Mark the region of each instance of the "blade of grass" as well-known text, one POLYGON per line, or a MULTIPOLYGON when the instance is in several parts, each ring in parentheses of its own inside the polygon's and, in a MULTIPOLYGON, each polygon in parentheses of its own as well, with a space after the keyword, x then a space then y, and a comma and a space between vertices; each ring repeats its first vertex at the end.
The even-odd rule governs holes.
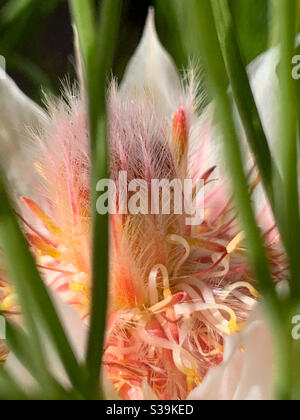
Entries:
POLYGON ((272 178, 272 167, 271 154, 254 98, 236 36, 235 30, 230 11, 228 0, 212 0, 212 4, 221 47, 235 101, 246 133, 247 139, 254 155, 267 193, 272 204, 273 201, 272 178))
POLYGON ((183 68, 187 66, 189 58, 185 48, 183 44, 183 39, 180 35, 180 24, 178 18, 181 14, 180 15, 180 10, 176 13, 171 4, 173 0, 156 0, 155 3, 156 16, 156 20, 159 31, 160 37, 165 44, 169 53, 175 58, 176 62, 178 68, 183 68), (172 33, 172 37, 169 36, 170 32, 172 33))
POLYGON ((282 212, 282 205, 284 198, 284 191, 283 182, 278 169, 275 163, 272 159, 268 144, 249 81, 245 68, 237 40, 235 30, 230 11, 228 0, 212 0, 214 14, 221 46, 235 101, 245 130, 248 141, 256 160, 269 201, 275 215, 277 224, 284 244, 289 249, 289 241, 285 224, 286 216, 282 212), (275 186, 275 195, 272 187, 275 186), (274 194, 276 197, 276 204, 275 199, 274 194))
POLYGON ((0 19, 1 23, 6 25, 12 23, 12 21, 19 17, 23 15, 25 11, 32 7, 38 0, 10 0, 3 6, 0 12, 0 19))
POLYGON ((298 248, 300 233, 300 228, 298 184, 298 155, 297 134, 298 114, 297 91, 295 82, 292 77, 292 58, 294 54, 296 30, 296 0, 278 0, 276 5, 278 12, 276 15, 278 24, 281 43, 281 62, 279 68, 280 102, 281 106, 280 113, 281 117, 280 119, 279 138, 281 147, 282 165, 282 169, 284 186, 285 206, 284 211, 287 236, 287 251, 289 259, 291 276, 291 296, 296 302, 300 297, 300 262, 298 248))
POLYGON ((30 342, 30 338, 20 329, 12 324, 6 318, 6 338, 8 346, 14 353, 17 358, 32 375, 36 376, 36 369, 34 364, 32 350, 30 342))
POLYGON ((53 343, 64 366, 72 384, 76 389, 84 391, 84 387, 82 373, 73 352, 45 286, 38 272, 35 264, 30 252, 26 241, 20 229, 9 200, 2 178, 0 176, 0 234, 11 280, 15 287, 19 297, 23 314, 27 323, 29 333, 34 340, 34 343, 37 348, 37 357, 41 356, 42 350, 39 340, 37 329, 37 323, 41 326, 42 321, 47 330, 49 337, 53 343))
MULTIPOLYGON (((25 321, 25 325, 28 331, 30 331, 30 341, 26 341, 26 335, 20 336, 10 323, 6 320, 6 332, 10 350, 13 351, 17 358, 21 361, 26 361, 31 374, 32 373, 34 378, 38 378, 38 381, 45 391, 48 392, 53 389, 53 381, 48 373, 47 364, 45 359, 41 341, 37 326, 34 317, 32 307, 26 304, 30 302, 30 297, 27 290, 24 289, 22 294, 17 294, 22 308, 22 314, 25 321), (34 359, 28 357, 30 353, 34 359), (22 348, 18 346, 22 343, 23 344, 22 348), (28 363, 30 359, 32 363, 28 363)), ((1 225, 4 221, 0 216, 0 232, 1 230, 1 225)), ((2 249, 7 249, 4 245, 2 249)), ((13 278, 11 278, 12 282, 13 278)))
MULTIPOLYGON (((173 10, 176 21, 174 26, 178 27, 180 36, 182 40, 182 44, 185 50, 187 56, 193 66, 195 66, 201 76, 202 76, 202 69, 203 65, 202 60, 202 56, 200 46, 200 41, 199 24, 195 10, 195 4, 194 0, 185 0, 184 2, 180 0, 168 0, 170 8, 173 10)), ((200 110, 203 109, 212 101, 211 92, 207 90, 205 84, 200 83, 198 94, 201 99, 200 110)), ((222 65, 224 68, 223 56, 218 57, 218 61, 222 61, 222 65)), ((225 71, 224 76, 228 85, 227 73, 225 71)))
POLYGON ((223 134, 225 155, 232 180, 232 184, 237 207, 238 208, 242 226, 246 234, 246 239, 248 246, 248 250, 254 273, 259 282, 261 290, 275 322, 277 321, 280 316, 279 305, 274 285, 270 273, 268 263, 259 229, 256 222, 252 207, 247 183, 243 168, 239 144, 233 120, 229 98, 227 92, 226 78, 224 68, 220 59, 221 53, 214 20, 211 4, 209 0, 194 1, 194 10, 198 18, 201 46, 207 77, 216 102, 217 114, 223 134))
MULTIPOLYGON (((208 72, 215 95, 219 118, 224 134, 227 158, 231 171, 233 184, 239 206, 241 220, 248 237, 249 254, 253 264, 253 270, 259 282, 268 311, 269 320, 272 327, 277 348, 277 368, 278 374, 277 391, 280 399, 291 399, 295 388, 299 389, 299 379, 295 373, 294 365, 298 363, 298 355, 294 357, 294 346, 290 333, 290 312, 292 308, 289 301, 282 301, 277 295, 268 268, 268 263, 265 255, 259 256, 260 252, 265 253, 255 221, 254 215, 246 212, 250 207, 249 197, 246 198, 245 179, 243 179, 241 158, 238 149, 238 145, 228 101, 225 92, 225 85, 222 79, 222 69, 215 60, 214 51, 218 46, 218 42, 213 25, 211 3, 203 1, 197 3, 199 20, 202 36, 203 51, 206 58, 208 72)), ((285 64, 282 69, 281 84, 282 93, 281 102, 284 107, 287 98, 292 92, 290 60, 291 46, 294 42, 293 29, 286 27, 293 24, 291 4, 284 3, 287 8, 282 16, 282 33, 284 49, 285 64)), ((297 182, 297 174, 295 162, 297 154, 295 149, 294 120, 295 106, 294 111, 290 108, 284 112, 293 112, 290 116, 284 115, 282 126, 287 129, 287 119, 292 125, 289 129, 290 139, 286 160, 284 159, 285 168, 292 172, 286 175, 288 180, 287 185, 294 193, 294 197, 287 192, 283 200, 280 204, 282 208, 287 204, 287 208, 293 204, 298 208, 298 190, 294 187, 297 182), (296 153, 292 158, 291 149, 296 153)), ((300 216, 296 210, 292 215, 294 222, 300 216)), ((285 217, 286 223, 290 213, 286 212, 285 217)), ((284 7, 282 2, 280 7, 284 7)), ((296 105, 292 101, 292 106, 296 105)))
POLYGON ((250 63, 260 54, 264 52, 268 48, 269 34, 269 0, 260 0, 255 8, 256 4, 251 0, 230 0, 229 4, 232 16, 235 23, 237 36, 242 54, 242 55, 245 60, 246 64, 250 63))
MULTIPOLYGON (((40 351, 36 351, 35 347, 32 342, 31 338, 19 328, 11 324, 6 318, 6 338, 9 349, 10 349, 29 373, 42 385, 45 385, 45 375, 49 373, 47 371, 45 368, 46 364, 43 364, 44 371, 41 375, 40 366, 39 362, 37 366, 36 360, 40 358, 41 354, 40 351)), ((44 363, 44 358, 42 360, 44 363)))
POLYGON ((92 30, 83 23, 82 14, 85 13, 87 19, 92 26, 92 3, 80 0, 70 0, 71 8, 78 32, 85 68, 86 83, 89 106, 92 165, 91 185, 92 197, 93 231, 93 280, 91 314, 91 319, 87 355, 86 363, 90 378, 91 392, 97 397, 100 388, 99 384, 106 320, 108 285, 108 217, 96 213, 96 185, 99 179, 107 178, 107 132, 106 109, 106 93, 107 81, 112 63, 120 20, 122 0, 102 0, 99 23, 92 30))
POLYGON ((28 371, 41 387, 44 393, 48 394, 48 398, 58 398, 66 395, 66 391, 64 389, 53 377, 48 370, 47 364, 44 358, 42 358, 40 363, 39 361, 41 354, 37 352, 32 342, 31 337, 18 327, 14 325, 8 320, 6 320, 6 338, 9 348, 17 358, 25 369, 28 371))
POLYGON ((91 0, 74 0, 70 2, 71 11, 73 18, 73 22, 75 22, 76 28, 78 32, 81 52, 84 61, 86 66, 87 67, 94 56, 96 29, 95 12, 94 2, 91 0))
POLYGON ((2 25, 10 25, 18 19, 22 19, 26 13, 32 9, 38 4, 39 8, 42 12, 47 13, 51 12, 55 8, 56 8, 58 4, 65 0, 44 0, 41 3, 40 0, 10 0, 0 9, 0 21, 2 25))
POLYGON ((93 161, 92 180, 93 201, 92 199, 94 228, 93 261, 93 289, 90 330, 87 355, 87 365, 93 382, 96 389, 98 387, 103 350, 106 321, 106 316, 108 292, 108 252, 109 248, 108 235, 108 216, 100 215, 96 213, 96 185, 99 179, 107 178, 107 137, 106 102, 106 94, 107 80, 111 68, 120 21, 122 0, 103 0, 101 9, 100 28, 99 33, 100 41, 98 45, 98 59, 96 62, 97 66, 92 72, 90 79, 90 92, 91 128, 93 161), (98 72, 99 76, 98 82, 92 76, 98 72), (98 87, 93 94, 93 87, 94 83, 98 87))
POLYGON ((282 209, 282 203, 285 201, 283 181, 276 163, 272 159, 268 144, 249 81, 248 77, 237 40, 236 33, 229 6, 228 0, 212 0, 213 9, 220 42, 235 101, 243 124, 249 145, 254 155, 269 201, 274 213, 281 238, 286 248, 289 249, 287 231, 285 224, 286 217, 282 209))
POLYGON ((25 401, 29 399, 27 394, 19 387, 9 374, 5 371, 3 367, 0 367, 0 400, 8 400, 12 401, 13 400, 20 400, 25 401))

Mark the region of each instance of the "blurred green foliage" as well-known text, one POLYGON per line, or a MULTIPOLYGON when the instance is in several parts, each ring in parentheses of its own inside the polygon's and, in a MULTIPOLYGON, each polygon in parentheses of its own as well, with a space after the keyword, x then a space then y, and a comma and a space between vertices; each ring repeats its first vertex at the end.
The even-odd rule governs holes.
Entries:
MULTIPOLYGON (((72 80, 75 75, 73 41, 73 35, 70 14, 67 0, 0 0, 0 54, 6 57, 8 73, 16 80, 21 89, 40 104, 42 99, 41 90, 58 94, 61 86, 61 80, 67 76, 72 80)), ((118 41, 116 57, 114 65, 114 74, 121 77, 128 61, 134 50, 142 33, 144 23, 149 6, 154 3, 150 0, 124 0, 121 34, 118 41)), ((95 4, 101 2, 95 0, 95 4)))
POLYGON ((238 39, 246 63, 250 63, 255 57, 267 49, 269 41, 269 0, 231 0, 230 3, 235 24, 237 29, 238 39))
MULTIPOLYGON (((187 65, 189 53, 193 56, 198 56, 199 48, 198 22, 196 17, 190 14, 188 8, 189 0, 185 1, 181 0, 156 0, 156 4, 158 12, 158 26, 163 42, 175 58, 179 68, 187 65), (178 31, 182 29, 184 36, 184 42, 182 42, 178 31), (170 5, 176 3, 175 11, 170 5)), ((269 0, 230 0, 230 5, 237 29, 239 43, 246 63, 250 62, 258 55, 267 49, 268 44, 269 18, 269 0)))
POLYGON ((66 13, 63 23, 60 16, 55 14, 65 0, 2 0, 0 11, 0 54, 6 57, 8 70, 26 92, 35 99, 39 100, 41 85, 45 91, 55 91, 59 85, 57 78, 57 73, 61 78, 71 67, 65 54, 67 44, 55 45, 56 36, 55 31, 59 32, 64 23, 69 37, 72 32, 69 21, 65 21, 68 16, 66 13), (51 20, 51 16, 55 22, 54 26, 51 20))
MULTIPOLYGON (((73 37, 67 1, 63 0, 0 0, 0 54, 6 57, 8 70, 24 91, 37 101, 41 102, 41 86, 44 91, 58 93, 61 85, 60 81, 68 74, 72 80, 75 75, 72 43, 73 37)), ((182 69, 188 65, 189 57, 198 56, 199 40, 197 40, 197 19, 188 13, 187 2, 183 0, 175 0, 176 9, 170 7, 170 0, 125 0, 124 4, 121 34, 117 47, 117 52, 114 67, 114 73, 120 78, 130 57, 134 50, 141 35, 148 8, 152 4, 156 6, 157 24, 159 34, 163 43, 174 58, 179 68, 182 69), (181 28, 185 34, 185 41, 178 35, 181 28), (195 28, 186 32, 186 26, 195 28), (190 37, 191 32, 194 36, 190 37)), ((237 27, 238 36, 242 52, 247 63, 267 48, 268 44, 268 30, 269 0, 229 0, 237 27)))

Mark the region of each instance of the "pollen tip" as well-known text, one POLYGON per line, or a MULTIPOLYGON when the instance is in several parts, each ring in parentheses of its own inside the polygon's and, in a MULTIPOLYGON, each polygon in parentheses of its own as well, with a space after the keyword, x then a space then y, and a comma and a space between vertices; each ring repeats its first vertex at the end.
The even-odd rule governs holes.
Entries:
POLYGON ((180 154, 184 154, 188 140, 188 135, 186 117, 185 111, 183 107, 180 107, 175 114, 173 120, 173 139, 174 143, 179 149, 180 154))

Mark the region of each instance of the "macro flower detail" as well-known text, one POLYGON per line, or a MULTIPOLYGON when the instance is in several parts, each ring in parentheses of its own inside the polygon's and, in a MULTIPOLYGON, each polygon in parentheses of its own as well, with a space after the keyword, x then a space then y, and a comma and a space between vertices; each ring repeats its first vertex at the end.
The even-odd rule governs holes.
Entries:
MULTIPOLYGON (((200 115, 196 72, 192 70, 181 80, 172 60, 161 45, 155 30, 154 14, 151 9, 140 45, 129 64, 121 85, 113 79, 108 90, 109 176, 116 186, 121 172, 127 172, 127 187, 133 179, 140 181, 140 189, 147 185, 148 202, 139 201, 139 214, 132 214, 127 210, 134 191, 129 191, 124 212, 110 215, 109 282, 108 316, 102 365, 106 391, 128 400, 155 398, 162 400, 210 399, 266 399, 271 397, 272 344, 267 327, 257 310, 260 290, 250 265, 245 240, 222 159, 214 117, 214 104, 208 106, 200 115), (197 200, 195 186, 198 180, 202 181, 204 192, 204 220, 199 226, 187 226, 185 211, 178 215, 175 209, 175 191, 171 187, 169 197, 172 205, 170 214, 151 214, 150 207, 153 198, 152 179, 169 181, 191 179, 193 184, 193 203, 197 200), (267 343, 257 367, 265 373, 258 378, 249 371, 254 359, 256 338, 259 346, 264 339, 267 343)), ((80 347, 80 355, 86 343, 85 330, 89 324, 92 288, 92 267, 91 160, 88 114, 85 89, 81 82, 78 88, 68 89, 57 102, 48 101, 47 114, 31 105, 33 114, 24 116, 22 124, 30 127, 30 151, 28 159, 34 184, 14 191, 18 217, 41 275, 59 309, 60 317, 66 321, 66 329, 75 334, 74 347, 80 347)), ((288 263, 268 201, 262 191, 260 174, 246 146, 249 159, 245 165, 250 193, 256 208, 256 218, 261 230, 273 282, 277 284, 287 279, 288 263)), ((12 317, 20 314, 18 299, 3 263, 0 273, 0 310, 12 317)), ((268 60, 268 67, 275 67, 273 58, 268 55, 261 58, 249 68, 254 95, 258 95, 255 83, 268 60)), ((0 358, 16 376, 24 376, 24 372, 12 367, 15 361, 5 348, 0 347, 0 358)), ((9 80, 8 94, 14 101, 16 89, 9 80)), ((164 195, 160 190, 159 201, 164 207, 164 195)), ((117 198, 123 193, 117 186, 117 198)), ((23 97, 16 103, 22 108, 23 97)))

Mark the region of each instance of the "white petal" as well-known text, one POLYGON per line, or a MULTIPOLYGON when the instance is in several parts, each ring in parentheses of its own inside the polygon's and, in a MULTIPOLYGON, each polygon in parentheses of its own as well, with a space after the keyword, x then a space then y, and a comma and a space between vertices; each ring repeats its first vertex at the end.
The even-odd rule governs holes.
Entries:
POLYGON ((173 61, 161 44, 156 33, 155 26, 154 10, 150 9, 143 36, 141 41, 134 55, 129 63, 125 73, 121 87, 121 91, 134 97, 143 98, 146 94, 162 112, 173 112, 176 105, 181 94, 181 88, 180 81, 176 67, 173 61))
MULTIPOLYGON (((274 48, 257 57, 247 68, 248 73, 253 93, 260 116, 267 138, 272 155, 279 164, 280 153, 280 149, 278 145, 277 125, 279 112, 278 101, 278 78, 276 70, 279 62, 279 48, 274 48)), ((190 168, 194 169, 196 163, 200 168, 202 173, 210 167, 216 165, 217 169, 213 175, 218 179, 227 179, 228 172, 226 168, 226 162, 223 157, 223 142, 219 132, 214 124, 213 113, 214 108, 211 104, 202 114, 192 129, 190 143, 190 154, 189 158, 190 168), (199 147, 200 142, 206 143, 206 147, 201 150, 199 147), (202 165, 199 165, 199 154, 201 155, 202 165)), ((261 184, 255 188, 253 195, 253 201, 255 205, 256 216, 260 217, 257 221, 264 231, 268 230, 274 223, 271 211, 267 211, 267 201, 264 189, 261 184)), ((237 109, 235 108, 234 114, 241 147, 245 170, 247 172, 250 170, 254 163, 237 109)), ((191 171, 193 177, 196 172, 191 171)))
POLYGON ((242 336, 242 344, 245 349, 243 356, 243 368, 236 391, 234 396, 234 400, 249 400, 253 399, 258 400, 268 400, 272 399, 273 393, 273 360, 272 339, 271 334, 265 321, 263 320, 261 315, 258 315, 256 319, 252 319, 242 336))
MULTIPOLYGON (((276 70, 279 59, 278 48, 274 48, 261 55, 250 64, 247 69, 253 93, 262 122, 272 153, 276 159, 279 155, 279 151, 276 145, 276 133, 278 117, 278 80, 276 70)), ((223 145, 220 131, 216 126, 214 119, 214 105, 210 104, 197 120, 193 123, 190 138, 189 167, 191 177, 200 176, 207 170, 215 165, 217 166, 213 176, 217 179, 223 180, 228 178, 228 173, 226 160, 224 160, 223 145)), ((253 161, 237 108, 235 108, 234 115, 244 160, 245 171, 249 171, 253 165, 253 161)), ((256 214, 260 215, 266 204, 266 198, 265 193, 261 185, 254 190, 253 199, 256 209, 256 214)), ((265 217, 261 222, 262 227, 266 230, 271 227, 273 221, 270 216, 267 221, 265 217)), ((210 186, 214 189, 214 183, 210 186)))
POLYGON ((237 351, 239 342, 238 336, 233 336, 226 341, 224 359, 223 363, 219 366, 210 370, 201 385, 192 391, 187 400, 232 400, 235 392, 237 383, 242 369, 242 357, 241 353, 237 351))
MULTIPOLYGON (((278 134, 277 134, 280 109, 279 107, 278 94, 279 84, 277 68, 280 60, 280 52, 279 47, 275 47, 262 54, 253 61, 248 67, 248 72, 253 93, 270 147, 275 159, 280 163, 280 149, 278 146, 278 134)), ((300 36, 298 35, 296 39, 296 44, 300 45, 300 36)))
POLYGON ((102 379, 101 377, 102 388, 105 398, 105 400, 111 400, 115 401, 117 400, 121 400, 120 396, 118 394, 114 388, 113 384, 109 378, 107 373, 105 369, 102 369, 102 379))
POLYGON ((203 400, 268 400, 272 399, 273 362, 272 341, 270 333, 266 323, 263 319, 261 310, 257 307, 243 332, 228 338, 225 343, 225 353, 223 363, 217 367, 210 370, 207 375, 202 384, 198 387, 189 395, 188 399, 203 400))
MULTIPOLYGON (((275 47, 262 54, 253 61, 247 68, 252 90, 262 123, 268 142, 272 156, 277 164, 279 171, 281 171, 280 159, 281 155, 281 149, 278 142, 279 138, 278 133, 278 121, 280 121, 279 115, 280 111, 278 98, 279 96, 279 84, 277 70, 280 58, 279 48, 275 47)), ((263 187, 260 184, 255 190, 253 196, 253 200, 255 204, 256 214, 260 215, 264 214, 259 221, 260 226, 265 230, 269 230, 274 223, 274 220, 271 211, 266 210, 267 200, 263 187)))
MULTIPOLYGON (((14 182, 15 187, 23 193, 25 192, 22 184, 25 184, 24 178, 30 169, 26 164, 26 158, 28 141, 30 137, 29 132, 29 128, 38 129, 43 123, 47 117, 43 110, 32 101, 25 95, 21 91, 10 77, 0 67, 0 146, 2 159, 1 163, 3 164, 7 176, 10 181, 14 182)), ((27 184, 31 181, 29 178, 27 184)))
MULTIPOLYGON (((84 360, 84 356, 85 352, 87 335, 87 326, 82 321, 79 316, 72 307, 61 300, 57 293, 52 291, 51 294, 54 304, 71 344, 75 354, 79 360, 84 360)), ((31 376, 11 352, 5 364, 6 368, 20 385, 27 390, 34 390, 36 386, 35 380, 31 376)), ((55 351, 46 336, 43 343, 44 345, 45 353, 50 371, 54 376, 63 386, 68 387, 69 385, 69 381, 62 365, 55 351)))
POLYGON ((59 316, 75 353, 75 354, 79 360, 84 360, 87 338, 88 328, 81 319, 78 313, 67 303, 63 302, 57 293, 51 290, 51 296, 59 316))
POLYGON ((278 77, 276 71, 277 66, 279 62, 279 52, 278 48, 273 48, 255 59, 248 67, 248 72, 253 93, 259 112, 266 135, 272 152, 275 158, 278 158, 280 153, 277 146, 277 141, 278 115, 279 111, 278 104, 278 77))
POLYGON ((153 390, 145 380, 143 383, 142 390, 143 388, 143 399, 147 401, 154 401, 159 399, 157 397, 153 390))
POLYGON ((46 118, 44 113, 40 107, 39 107, 25 95, 21 91, 10 77, 0 67, 0 140, 5 139, 10 142, 18 143, 23 141, 26 127, 37 127, 46 118))

